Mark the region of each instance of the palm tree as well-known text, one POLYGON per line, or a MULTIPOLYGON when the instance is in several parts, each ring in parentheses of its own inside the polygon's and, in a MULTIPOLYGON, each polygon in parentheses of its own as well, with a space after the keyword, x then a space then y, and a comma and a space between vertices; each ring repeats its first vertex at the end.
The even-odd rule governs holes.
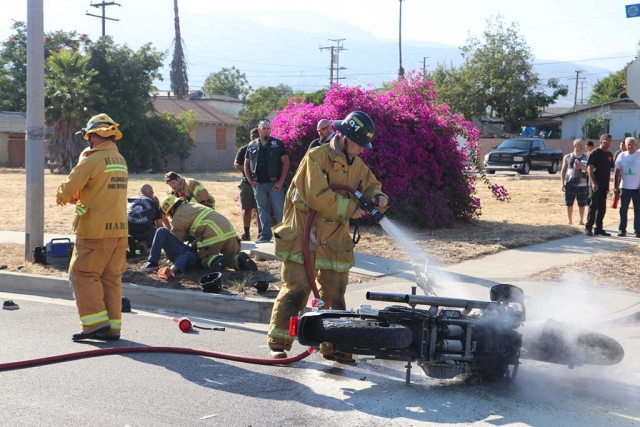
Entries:
POLYGON ((52 52, 47 62, 45 82, 46 108, 45 112, 47 127, 53 126, 53 133, 48 145, 47 153, 50 160, 56 164, 60 170, 70 170, 77 161, 80 153, 86 147, 86 143, 74 133, 83 126, 95 99, 100 97, 99 86, 93 82, 93 77, 98 73, 88 68, 89 55, 83 56, 77 51, 62 49, 58 53, 52 52))
POLYGON ((181 37, 180 28, 178 8, 178 0, 174 0, 174 12, 175 16, 174 21, 175 30, 174 49, 173 60, 172 58, 170 73, 171 88, 175 96, 182 100, 187 94, 189 89, 188 85, 187 68, 183 47, 184 42, 181 37))

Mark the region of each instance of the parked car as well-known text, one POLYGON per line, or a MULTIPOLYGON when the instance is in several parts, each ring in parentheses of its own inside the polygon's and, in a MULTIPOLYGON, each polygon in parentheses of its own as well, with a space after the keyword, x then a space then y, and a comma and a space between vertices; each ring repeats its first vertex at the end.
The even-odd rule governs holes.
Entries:
POLYGON ((528 174, 532 170, 538 170, 547 169, 549 174, 556 174, 562 161, 563 153, 561 149, 551 150, 547 149, 545 141, 539 138, 512 138, 504 141, 498 146, 494 146, 494 150, 484 156, 484 163, 485 171, 490 174, 494 174, 496 170, 507 171, 514 171, 521 174, 528 174))

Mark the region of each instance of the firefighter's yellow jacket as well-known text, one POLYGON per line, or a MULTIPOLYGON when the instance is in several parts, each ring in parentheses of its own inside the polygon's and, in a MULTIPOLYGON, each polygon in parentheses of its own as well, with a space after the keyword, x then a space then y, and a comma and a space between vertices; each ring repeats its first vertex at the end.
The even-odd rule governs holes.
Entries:
POLYGON ((68 203, 73 197, 77 197, 76 208, 76 216, 72 228, 77 237, 89 239, 128 237, 127 202, 128 169, 125 159, 119 152, 115 143, 111 141, 106 141, 91 149, 87 149, 82 152, 78 163, 73 169, 66 180, 58 188, 56 196, 59 201, 68 203))
POLYGON ((188 201, 190 201, 193 197, 199 203, 210 208, 215 209, 215 199, 199 181, 191 178, 182 177, 181 183, 179 187, 173 194, 188 201))
POLYGON ((329 186, 339 184, 349 186, 357 190, 361 182, 360 190, 368 200, 384 194, 381 190, 381 184, 366 165, 359 157, 355 158, 352 165, 348 164, 346 157, 336 146, 336 137, 331 142, 308 152, 299 165, 285 198, 283 221, 274 228, 276 257, 283 262, 292 261, 300 264, 304 263, 302 251, 303 233, 308 211, 312 209, 317 211, 312 229, 311 250, 316 250, 315 269, 328 269, 340 272, 346 272, 354 265, 353 242, 349 233, 349 219, 360 205, 347 191, 332 191, 329 186))
POLYGON ((177 207, 172 219, 172 227, 171 231, 180 241, 184 241, 188 235, 196 238, 198 251, 208 247, 227 240, 230 238, 237 238, 237 234, 229 220, 221 214, 212 209, 198 204, 194 204, 183 202, 177 207))

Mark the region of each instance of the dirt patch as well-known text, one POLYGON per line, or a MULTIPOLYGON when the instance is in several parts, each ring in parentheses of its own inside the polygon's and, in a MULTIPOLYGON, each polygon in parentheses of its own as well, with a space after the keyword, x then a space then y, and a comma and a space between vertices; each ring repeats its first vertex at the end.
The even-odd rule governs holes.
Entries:
POLYGON ((625 249, 605 254, 601 254, 574 264, 561 267, 557 267, 543 271, 532 276, 532 278, 542 280, 559 280, 575 272, 577 272, 590 278, 601 288, 622 289, 634 292, 640 292, 640 284, 638 281, 638 273, 635 267, 640 264, 640 244, 625 249))

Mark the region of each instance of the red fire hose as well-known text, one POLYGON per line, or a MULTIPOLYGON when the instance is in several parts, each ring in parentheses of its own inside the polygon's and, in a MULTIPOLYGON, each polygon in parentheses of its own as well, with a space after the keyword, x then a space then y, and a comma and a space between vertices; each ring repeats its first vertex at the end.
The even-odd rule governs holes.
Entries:
MULTIPOLYGON (((28 368, 48 364, 58 363, 77 359, 127 353, 166 353, 189 354, 247 363, 263 365, 287 365, 301 360, 307 357, 313 352, 312 347, 295 356, 282 359, 271 359, 242 356, 232 354, 178 347, 159 347, 155 346, 139 347, 118 347, 98 349, 20 361, 0 364, 0 371, 28 368)), ((310 209, 308 214, 303 236, 303 254, 308 281, 315 298, 320 298, 310 260, 310 252, 309 247, 311 226, 317 211, 310 209)), ((343 190, 355 194, 357 190, 345 185, 331 185, 331 190, 343 190)))

